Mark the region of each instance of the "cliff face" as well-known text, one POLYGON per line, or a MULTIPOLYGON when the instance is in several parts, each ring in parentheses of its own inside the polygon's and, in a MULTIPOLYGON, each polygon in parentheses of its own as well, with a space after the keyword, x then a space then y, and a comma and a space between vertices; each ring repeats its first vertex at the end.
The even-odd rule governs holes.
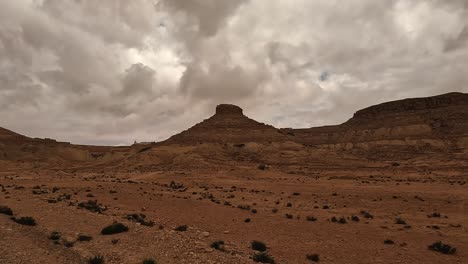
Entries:
POLYGON ((296 141, 308 145, 320 146, 337 149, 357 149, 371 150, 377 148, 388 151, 392 146, 395 150, 404 151, 414 151, 419 152, 430 151, 467 152, 468 146, 468 94, 456 93, 450 93, 443 95, 425 98, 408 99, 380 104, 357 111, 351 119, 341 125, 304 129, 291 129, 285 130, 296 135, 296 141))
POLYGON ((279 166, 335 167, 358 166, 386 166, 390 163, 404 161, 412 166, 417 166, 421 160, 421 166, 450 164, 463 167, 468 165, 468 94, 452 93, 433 97, 400 100, 377 105, 356 112, 352 118, 341 125, 304 129, 278 129, 251 119, 245 116, 241 108, 233 105, 219 105, 213 116, 163 142, 143 146, 111 147, 80 146, 44 139, 32 139, 4 129, 0 129, 0 167, 18 168, 18 164, 26 166, 81 168, 150 169, 176 168, 187 169, 193 166, 203 168, 210 166, 232 166, 239 163, 252 164, 264 163, 279 166))
POLYGON ((241 108, 234 105, 223 104, 217 106, 215 115, 176 135, 167 140, 164 144, 182 144, 213 143, 224 143, 275 142, 288 140, 288 136, 283 134, 280 130, 266 124, 260 123, 245 116, 241 108))

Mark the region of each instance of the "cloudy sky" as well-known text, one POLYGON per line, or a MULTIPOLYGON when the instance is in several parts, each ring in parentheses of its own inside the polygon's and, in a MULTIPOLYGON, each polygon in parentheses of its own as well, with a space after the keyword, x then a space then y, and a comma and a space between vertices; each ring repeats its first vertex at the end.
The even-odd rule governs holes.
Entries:
POLYGON ((468 92, 468 0, 200 0, 0 0, 0 126, 33 137, 48 137, 75 143, 109 145, 129 144, 135 141, 158 141, 187 128, 213 114, 215 104, 232 103, 240 105, 246 114, 254 119, 280 127, 308 127, 345 122, 356 110, 381 102, 409 97, 429 96, 454 91, 468 92))

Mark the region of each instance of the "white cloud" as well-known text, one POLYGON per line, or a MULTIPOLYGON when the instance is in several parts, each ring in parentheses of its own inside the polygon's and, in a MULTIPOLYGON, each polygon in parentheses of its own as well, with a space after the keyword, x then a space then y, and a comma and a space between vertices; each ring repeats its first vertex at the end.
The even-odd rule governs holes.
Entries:
POLYGON ((117 144, 164 139, 202 120, 213 113, 215 104, 227 102, 240 104, 251 117, 282 127, 306 127, 343 122, 360 108, 385 101, 414 96, 427 96, 452 91, 468 91, 466 68, 468 57, 468 3, 463 0, 392 0, 386 1, 364 0, 296 0, 290 1, 250 0, 134 0, 70 1, 54 0, 0 1, 0 125, 31 136, 50 137, 77 143, 117 144), (327 78, 320 78, 326 72, 327 78))

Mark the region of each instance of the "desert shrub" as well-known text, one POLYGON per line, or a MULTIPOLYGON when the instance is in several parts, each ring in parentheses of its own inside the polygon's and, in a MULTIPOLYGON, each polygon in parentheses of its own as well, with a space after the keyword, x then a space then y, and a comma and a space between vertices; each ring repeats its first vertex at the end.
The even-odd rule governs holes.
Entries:
POLYGON ((69 248, 73 247, 75 242, 73 241, 67 240, 63 240, 62 242, 65 247, 69 248))
POLYGON ((0 206, 0 214, 3 214, 11 216, 13 215, 13 213, 12 209, 6 206, 0 206))
POLYGON ((360 213, 365 217, 363 218, 369 219, 373 219, 374 217, 373 215, 368 212, 364 210, 363 209, 360 213))
POLYGON ((293 215, 289 214, 285 214, 285 217, 288 219, 292 219, 293 217, 293 215))
POLYGON ((12 217, 11 219, 15 222, 22 225, 33 226, 37 225, 37 224, 34 218, 30 217, 19 217, 21 218, 12 217))
POLYGON ((254 250, 263 252, 267 250, 267 248, 266 244, 260 241, 255 240, 251 242, 251 248, 254 250))
POLYGON ((183 189, 184 187, 185 186, 181 183, 177 183, 173 181, 171 181, 169 185, 169 188, 174 189, 183 189))
POLYGON ((251 210, 251 209, 250 205, 240 204, 242 205, 238 205, 237 208, 244 210, 251 210))
POLYGON ((286 206, 288 207, 292 207, 292 203, 288 202, 286 206))
POLYGON ((451 246, 452 245, 445 244, 440 241, 434 243, 433 244, 428 246, 428 249, 431 250, 439 252, 445 254, 455 254, 456 250, 456 248, 451 246))
POLYGON ((317 221, 317 218, 313 216, 308 216, 306 217, 307 221, 312 221, 313 222, 317 221))
POLYGON ((273 258, 267 253, 265 252, 261 252, 259 253, 255 253, 253 256, 253 261, 260 263, 267 263, 274 264, 275 262, 273 258))
POLYGON ((401 225, 406 225, 406 221, 403 219, 399 217, 395 219, 395 223, 401 225))
POLYGON ((61 235, 59 232, 55 231, 54 231, 49 235, 49 239, 52 240, 54 240, 55 241, 60 239, 61 235))
POLYGON ((351 219, 353 220, 351 221, 359 222, 360 220, 358 216, 354 215, 352 215, 351 219))
POLYGON ((249 218, 247 218, 243 221, 246 223, 252 222, 251 221, 251 219, 249 218))
POLYGON ((344 217, 340 217, 338 220, 338 223, 342 224, 346 224, 347 222, 345 218, 344 217))
POLYGON ((83 242, 87 242, 92 240, 92 237, 87 235, 81 234, 79 234, 77 238, 77 240, 83 242))
POLYGON ((217 240, 219 241, 214 241, 210 246, 211 248, 221 251, 225 251, 224 245, 224 241, 222 240, 217 240))
POLYGON ((103 264, 105 263, 104 258, 105 257, 101 255, 97 255, 97 256, 92 257, 88 259, 88 264, 103 264))
POLYGON ((252 209, 251 212, 255 214, 257 213, 257 210, 256 209, 252 209))
POLYGON ((179 226, 174 229, 175 231, 179 231, 184 232, 182 231, 187 231, 188 227, 187 225, 183 225, 179 226))
POLYGON ((435 212, 427 216, 430 218, 440 218, 441 216, 441 214, 437 212, 435 212))
POLYGON ((384 244, 393 245, 394 243, 394 241, 389 239, 385 239, 387 240, 384 240, 384 244))
POLYGON ((269 167, 265 164, 260 164, 260 166, 259 164, 257 168, 260 170, 265 170, 269 167))
POLYGON ((142 263, 145 264, 155 264, 157 263, 156 260, 155 260, 151 258, 146 258, 148 259, 144 259, 142 263))
POLYGON ((116 222, 102 229, 101 232, 102 235, 110 235, 125 232, 126 232, 130 229, 127 226, 121 223, 116 222))
POLYGON ((319 260, 319 255, 317 254, 308 254, 307 256, 306 254, 306 259, 314 262, 318 262, 319 260))

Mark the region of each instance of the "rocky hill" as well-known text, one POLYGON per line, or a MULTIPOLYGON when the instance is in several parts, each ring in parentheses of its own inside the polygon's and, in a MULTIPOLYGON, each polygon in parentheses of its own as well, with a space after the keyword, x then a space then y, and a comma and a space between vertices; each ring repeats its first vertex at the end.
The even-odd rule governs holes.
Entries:
POLYGON ((236 143, 240 144, 244 143, 253 142, 263 143, 268 142, 275 142, 291 140, 291 138, 272 126, 260 123, 245 116, 242 109, 238 106, 226 104, 217 105, 215 114, 211 117, 179 134, 175 135, 165 142, 165 144, 185 144, 210 143, 236 143))
POLYGON ((253 120, 244 115, 240 107, 232 105, 218 105, 213 116, 174 136, 165 141, 142 146, 112 147, 81 146, 47 139, 31 139, 5 129, 0 129, 0 165, 14 167, 20 162, 21 166, 46 167, 60 168, 65 166, 69 169, 96 168, 109 168, 121 170, 154 170, 203 168, 221 166, 248 166, 263 163, 285 168, 298 167, 321 168, 319 167, 384 166, 394 163, 403 163, 413 166, 427 166, 429 161, 433 165, 468 166, 468 94, 458 93, 450 93, 432 97, 408 99, 384 103, 357 111, 351 119, 341 125, 302 129, 279 129, 253 120))

